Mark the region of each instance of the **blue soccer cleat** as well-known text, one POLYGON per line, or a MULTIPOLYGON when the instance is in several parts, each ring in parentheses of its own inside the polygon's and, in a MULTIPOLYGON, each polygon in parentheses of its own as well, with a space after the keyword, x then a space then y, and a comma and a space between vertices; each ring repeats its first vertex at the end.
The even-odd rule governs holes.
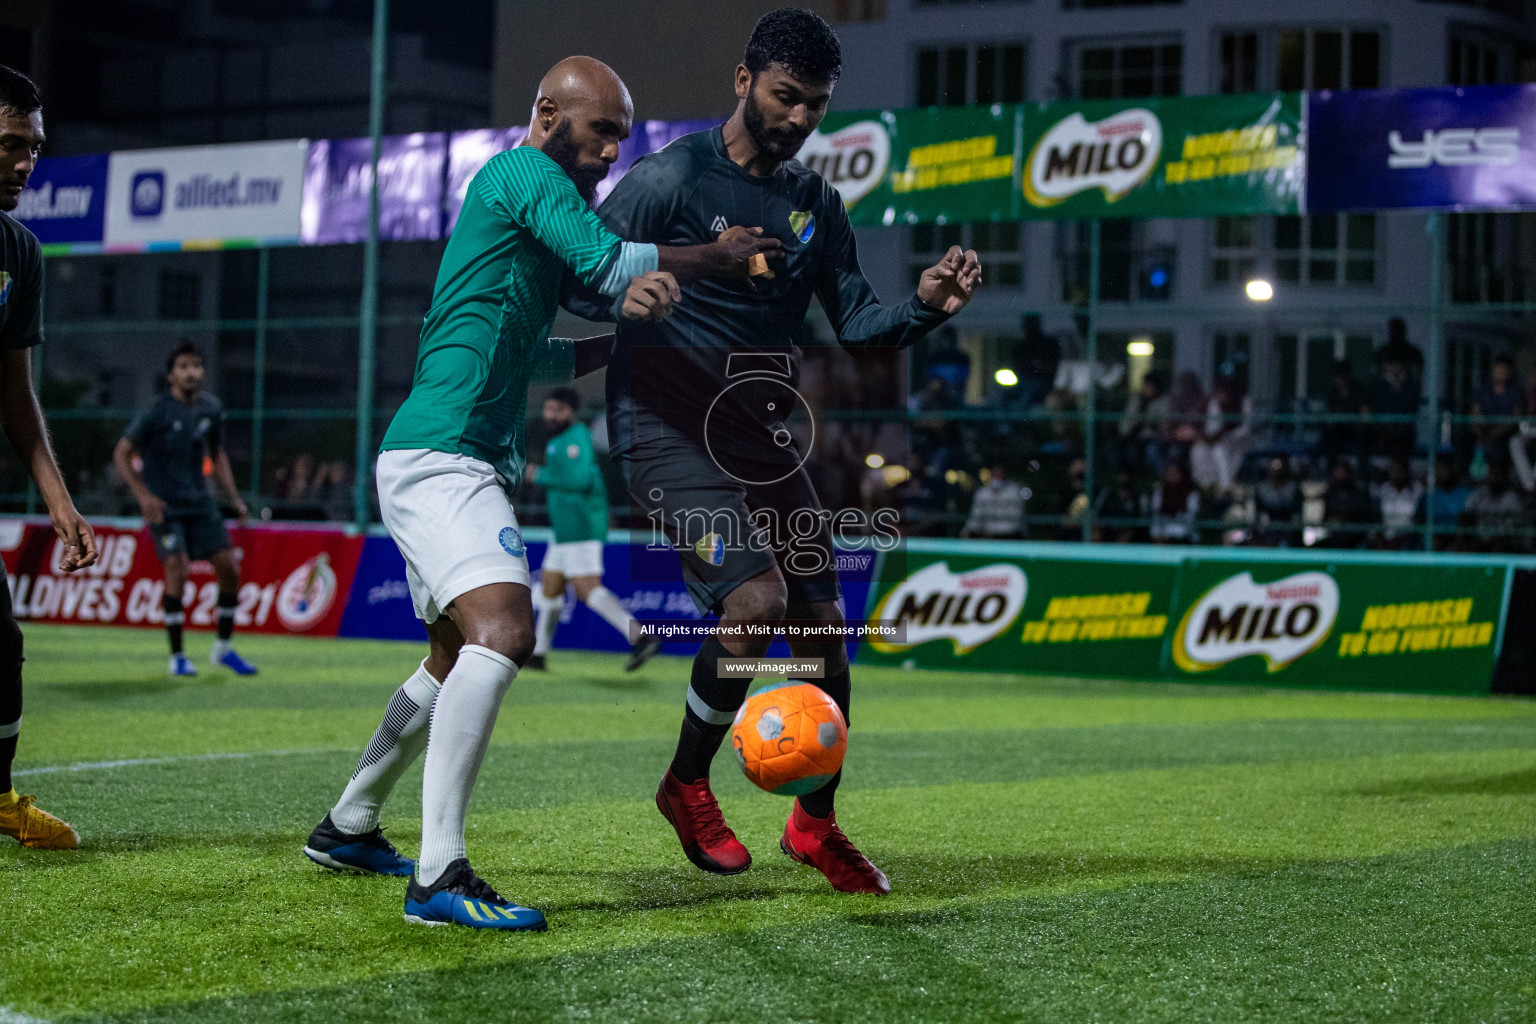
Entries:
POLYGON ((171 677, 197 677, 197 672, 193 663, 184 653, 178 653, 170 656, 168 672, 171 677))
POLYGON ((407 922, 430 925, 457 924, 472 928, 517 931, 545 931, 548 925, 541 911, 520 906, 506 901, 474 873, 466 858, 453 860, 434 886, 421 886, 413 874, 408 886, 404 904, 404 917, 407 922))
POLYGON ((257 674, 257 668, 241 657, 231 646, 222 650, 215 649, 210 658, 211 663, 215 666, 224 668, 242 676, 252 676, 257 674))
POLYGON ((312 832, 303 850, 304 855, 317 864, 332 870, 402 877, 409 877, 414 869, 414 862, 401 855, 388 840, 383 838, 381 828, 362 834, 347 833, 336 827, 328 812, 324 819, 312 832))

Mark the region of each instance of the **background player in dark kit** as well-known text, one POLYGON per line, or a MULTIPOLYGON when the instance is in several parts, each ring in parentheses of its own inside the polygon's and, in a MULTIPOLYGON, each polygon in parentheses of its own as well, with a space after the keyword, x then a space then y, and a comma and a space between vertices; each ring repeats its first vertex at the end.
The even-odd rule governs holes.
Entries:
MULTIPOLYGON (((830 531, 785 421, 797 404, 798 338, 812 295, 819 299, 843 346, 900 348, 913 344, 966 305, 981 279, 976 254, 955 249, 922 274, 917 294, 898 306, 882 306, 859 267, 852 228, 837 192, 823 178, 792 159, 824 116, 841 67, 839 43, 830 27, 813 12, 784 8, 760 19, 734 76, 738 108, 725 126, 685 137, 637 163, 597 212, 617 234, 629 240, 681 245, 711 240, 732 225, 758 225, 785 244, 784 264, 752 280, 706 279, 684 287, 671 319, 657 324, 620 323, 607 381, 612 454, 620 460, 633 501, 662 528, 680 554, 689 590, 701 611, 721 614, 722 632, 703 644, 695 660, 679 746, 656 799, 693 863, 707 871, 731 875, 750 866, 749 853, 726 825, 708 784, 709 765, 747 691, 750 680, 719 678, 719 658, 762 655, 769 642, 728 637, 724 629, 791 619, 843 623, 830 531), (758 530, 765 514, 780 528, 768 537, 758 530)), ((817 867, 843 892, 888 892, 886 877, 857 851, 837 827, 832 805, 840 774, 819 791, 798 799, 780 843, 786 854, 817 867)), ((792 644, 796 658, 824 657, 827 676, 818 682, 848 714, 850 686, 845 646, 835 641, 792 644)), ((613 320, 612 302, 570 282, 567 305, 580 315, 613 320)))
MULTIPOLYGON (((44 141, 40 96, 32 80, 8 67, 0 66, 0 289, 0 423, 13 448, 36 482, 64 551, 58 568, 68 573, 94 564, 98 556, 94 533, 75 508, 54 458, 45 424, 31 384, 30 348, 42 342, 41 299, 43 267, 36 237, 10 216, 31 174, 44 141)), ((69 825, 36 807, 32 796, 18 796, 12 785, 11 771, 21 729, 23 638, 15 619, 8 582, 0 577, 0 832, 32 848, 69 849, 79 846, 79 837, 69 825)))
POLYGON ((204 367, 200 351, 185 340, 167 357, 167 392, 131 422, 114 450, 114 464, 139 503, 165 573, 163 605, 171 653, 169 671, 172 676, 195 676, 197 672, 183 650, 184 591, 191 560, 210 560, 218 585, 217 637, 210 654, 211 663, 245 676, 257 673, 231 646, 241 575, 220 510, 204 480, 204 458, 212 458, 216 478, 227 495, 242 527, 247 526, 247 510, 235 483, 223 442, 225 415, 220 400, 202 390, 204 367), (135 455, 142 461, 142 474, 133 464, 135 455))

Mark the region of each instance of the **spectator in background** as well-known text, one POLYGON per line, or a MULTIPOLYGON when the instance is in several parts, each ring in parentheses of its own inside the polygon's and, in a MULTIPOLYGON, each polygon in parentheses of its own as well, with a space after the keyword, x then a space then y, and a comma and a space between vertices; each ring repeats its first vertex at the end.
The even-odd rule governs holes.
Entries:
POLYGON ((1414 546, 1413 530, 1417 513, 1425 492, 1423 485, 1412 478, 1408 462, 1401 458, 1393 458, 1389 465, 1386 479, 1381 486, 1377 500, 1382 528, 1381 543, 1385 549, 1405 549, 1414 546))
POLYGON ((1365 528, 1375 520, 1374 511, 1369 495, 1358 483, 1353 465, 1347 459, 1341 458, 1334 462, 1324 498, 1323 522, 1328 532, 1324 546, 1335 548, 1357 548, 1363 546, 1367 536, 1365 528))
POLYGON ((1136 486, 1134 473, 1122 467, 1117 473, 1114 484, 1101 490, 1095 504, 1094 540, 1099 542, 1134 543, 1144 540, 1144 528, 1131 522, 1113 522, 1113 520, 1133 520, 1145 518, 1149 502, 1136 486))
POLYGON ((1025 313, 1021 319, 1022 337, 1014 346, 1011 361, 1020 381, 1014 391, 1013 401, 1026 410, 1040 403, 1053 388, 1062 356, 1061 345, 1056 339, 1044 333, 1040 313, 1025 313))
POLYGON ((1086 492, 1086 481, 1087 463, 1082 457, 1074 457, 1069 464, 1062 511, 1064 519, 1056 538, 1063 541, 1074 541, 1081 540, 1083 519, 1088 507, 1088 500, 1086 492))
POLYGON ((1201 437, 1208 406, 1208 399, 1201 385, 1199 375, 1191 371, 1184 371, 1176 376, 1169 398, 1169 413, 1173 418, 1163 423, 1160 432, 1164 447, 1164 458, 1170 460, 1186 459, 1194 442, 1201 437))
POLYGON ((1529 549, 1529 540, 1524 534, 1530 520, 1522 496, 1510 486, 1508 467, 1503 461, 1489 462, 1486 480, 1468 499, 1464 513, 1476 533, 1475 539, 1477 550, 1493 552, 1523 552, 1529 549))
POLYGON ((1319 435, 1319 454, 1329 466, 1343 455, 1358 460, 1363 451, 1363 431, 1358 421, 1370 413, 1370 405, 1354 378, 1348 361, 1340 360, 1334 363, 1329 389, 1324 402, 1324 412, 1330 417, 1339 417, 1324 424, 1319 435))
POLYGON ((1251 401, 1238 378, 1224 365, 1224 371, 1217 376, 1213 393, 1208 403, 1203 433, 1191 449, 1190 458, 1195 481, 1201 488, 1213 488, 1220 494, 1230 493, 1250 440, 1248 419, 1252 411, 1251 401))
POLYGON ((1261 546, 1278 547, 1296 546, 1299 541, 1303 496, 1299 485, 1292 475, 1289 459, 1281 456, 1270 460, 1265 477, 1257 486, 1254 493, 1256 529, 1254 543, 1261 546))
POLYGON ((1420 403, 1419 389, 1409 372, 1406 360, 1396 353, 1384 351, 1380 375, 1375 384, 1370 405, 1374 415, 1399 417, 1400 422, 1378 423, 1375 433, 1375 454, 1393 458, 1411 458, 1415 445, 1416 429, 1412 418, 1417 416, 1420 403))
POLYGON ((1151 498, 1152 514, 1150 536, 1155 543, 1195 543, 1198 538, 1198 522, 1200 507, 1200 494, 1186 463, 1171 460, 1165 467, 1161 481, 1155 487, 1151 498))
MULTIPOLYGON (((1501 354, 1492 361, 1489 382, 1474 395, 1471 408, 1474 438, 1488 463, 1510 461, 1515 455, 1512 442, 1522 440, 1518 424, 1512 418, 1525 415, 1527 409, 1524 396, 1516 380, 1514 360, 1506 354, 1501 354), (1486 422, 1490 419, 1511 418, 1506 422, 1486 422)), ((1519 454, 1529 475, 1529 463, 1522 448, 1519 454)), ((1522 488, 1531 489, 1522 482, 1522 488)))
POLYGON ((1154 372, 1148 372, 1143 378, 1139 388, 1130 395, 1119 426, 1121 464, 1132 467, 1149 465, 1160 472, 1163 462, 1161 433, 1170 409, 1170 397, 1162 391, 1160 379, 1154 372))
POLYGON ((961 537, 990 539, 1021 539, 1027 536, 1026 509, 1028 490, 1009 480, 1006 466, 998 462, 990 468, 988 481, 975 491, 969 516, 961 532, 961 537))
POLYGON ((1422 498, 1415 518, 1420 525, 1424 522, 1426 514, 1431 515, 1437 548, 1453 546, 1456 533, 1472 490, 1461 479, 1450 459, 1440 456, 1435 463, 1435 488, 1432 505, 1427 494, 1422 498))

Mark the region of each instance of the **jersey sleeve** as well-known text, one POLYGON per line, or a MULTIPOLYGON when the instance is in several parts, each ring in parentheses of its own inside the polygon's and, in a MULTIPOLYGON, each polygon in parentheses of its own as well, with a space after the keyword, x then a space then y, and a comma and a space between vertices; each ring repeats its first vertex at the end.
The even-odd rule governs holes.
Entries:
POLYGON ((24 245, 21 256, 22 266, 11 270, 10 295, 4 299, 11 307, 0 342, 0 347, 13 350, 29 348, 42 343, 43 338, 41 298, 43 275, 40 251, 34 239, 30 245, 24 245))
POLYGON ((142 449, 151 431, 155 412, 154 407, 137 413, 126 427, 123 436, 137 448, 142 449))
POLYGON ((548 490, 586 493, 590 488, 595 465, 588 428, 583 424, 577 423, 556 438, 546 450, 546 463, 539 473, 538 482, 548 490))
POLYGON ((950 318, 943 311, 924 302, 915 295, 899 306, 883 307, 859 265, 855 237, 844 207, 836 192, 826 186, 820 211, 828 232, 816 287, 817 294, 841 344, 847 348, 909 347, 950 318))
MULTIPOLYGON (((675 244, 669 229, 674 217, 692 186, 688 169, 691 165, 681 148, 675 153, 668 149, 642 158, 628 171, 598 208, 597 215, 606 227, 618 237, 629 242, 656 245, 675 244)), ((621 301, 580 280, 576 275, 567 272, 562 287, 561 304, 568 311, 585 319, 602 322, 616 322, 620 319, 621 301)))
POLYGON ((210 427, 206 437, 206 446, 210 455, 216 455, 223 451, 227 424, 227 414, 221 402, 209 396, 211 400, 210 407, 210 427))
POLYGON ((621 239, 608 230, 582 199, 573 182, 551 159, 532 147, 520 147, 492 158, 472 182, 489 208, 527 229, 566 265, 580 282, 595 287, 601 283, 609 266, 620 255, 621 239))

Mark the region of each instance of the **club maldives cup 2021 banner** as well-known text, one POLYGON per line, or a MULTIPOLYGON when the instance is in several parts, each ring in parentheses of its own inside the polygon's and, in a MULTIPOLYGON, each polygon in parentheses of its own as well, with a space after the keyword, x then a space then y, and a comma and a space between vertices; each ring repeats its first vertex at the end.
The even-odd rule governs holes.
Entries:
MULTIPOLYGON (((48 524, 0 519, 0 551, 8 573, 14 611, 18 620, 68 624, 89 624, 162 627, 163 574, 149 536, 145 530, 99 525, 94 527, 101 554, 95 566, 68 574, 58 570, 60 543, 48 524)), ((235 625, 241 630, 281 634, 338 635, 364 540, 336 529, 231 529, 231 536, 242 574, 235 625)), ((209 563, 193 562, 183 598, 190 629, 214 628, 219 591, 209 563)))
POLYGON ((874 586, 867 618, 906 623, 905 643, 869 642, 859 656, 866 661, 951 669, 1263 683, 1306 687, 1487 693, 1491 682, 1504 606, 1508 565, 1299 557, 1293 561, 1187 557, 1162 552, 1089 558, 977 553, 975 545, 930 545, 907 554, 901 577, 874 586))

